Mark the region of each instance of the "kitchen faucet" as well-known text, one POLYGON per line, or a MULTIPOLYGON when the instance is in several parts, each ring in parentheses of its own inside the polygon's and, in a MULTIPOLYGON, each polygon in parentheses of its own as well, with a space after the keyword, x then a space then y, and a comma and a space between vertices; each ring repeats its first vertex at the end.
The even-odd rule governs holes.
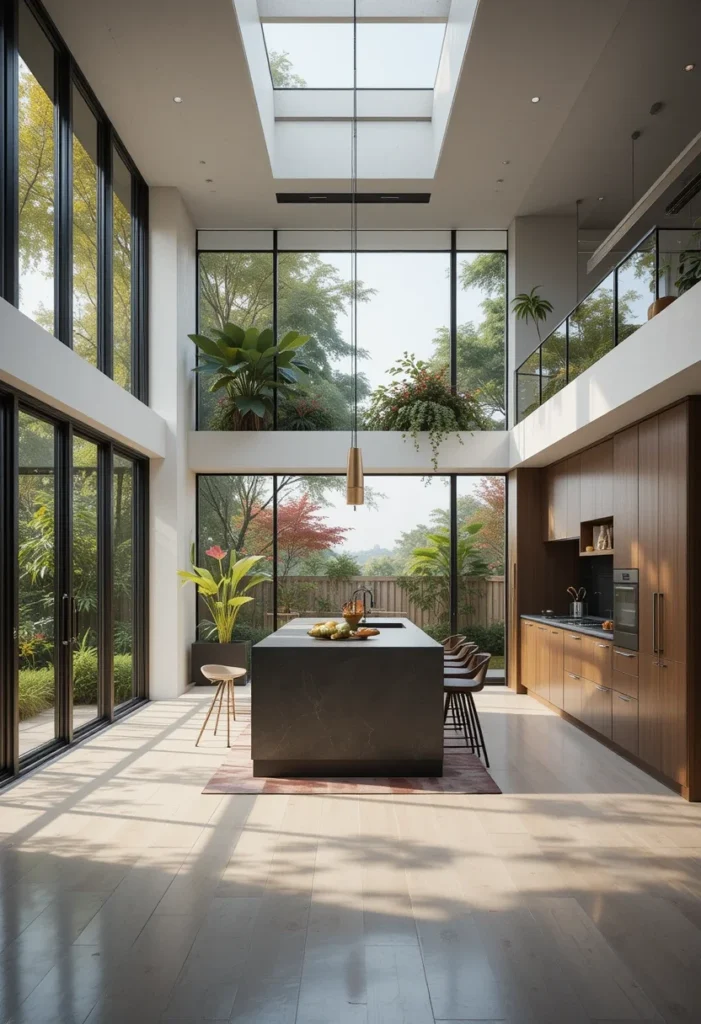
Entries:
POLYGON ((362 594, 363 606, 363 621, 365 621, 367 614, 366 595, 370 595, 370 609, 374 608, 374 597, 373 592, 364 586, 363 588, 359 588, 354 591, 351 596, 351 602, 355 599, 357 595, 362 594))

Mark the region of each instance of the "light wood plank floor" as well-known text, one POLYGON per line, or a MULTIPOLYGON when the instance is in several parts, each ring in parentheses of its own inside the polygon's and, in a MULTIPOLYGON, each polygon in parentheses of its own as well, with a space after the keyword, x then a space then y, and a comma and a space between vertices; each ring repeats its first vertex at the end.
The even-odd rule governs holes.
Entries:
POLYGON ((200 791, 225 754, 221 735, 193 746, 210 694, 199 689, 171 702, 153 704, 0 795, 0 1021, 15 1024, 187 1024, 227 1020, 250 1024, 428 1024, 438 1021, 579 1024, 649 1020, 688 1024, 701 1022, 701 806, 685 802, 529 698, 494 688, 479 695, 479 707, 501 796, 203 796, 200 791))

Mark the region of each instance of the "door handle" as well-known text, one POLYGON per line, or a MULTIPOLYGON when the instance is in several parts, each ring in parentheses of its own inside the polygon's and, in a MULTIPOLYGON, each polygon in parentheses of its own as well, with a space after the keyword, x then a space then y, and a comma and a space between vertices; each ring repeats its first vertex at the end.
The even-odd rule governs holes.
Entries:
POLYGON ((610 690, 607 687, 600 685, 597 684, 596 689, 602 692, 607 692, 610 690))
POLYGON ((609 649, 609 645, 607 644, 598 643, 596 646, 600 647, 598 648, 609 649))
POLYGON ((625 702, 631 702, 632 698, 623 695, 617 692, 616 696, 621 700, 625 702))
POLYGON ((658 593, 653 591, 652 598, 652 622, 653 644, 653 653, 658 653, 657 616, 658 601, 657 603, 658 593))
POLYGON ((61 642, 62 646, 70 646, 71 642, 71 626, 72 624, 70 606, 70 596, 65 592, 62 596, 61 613, 61 624, 62 638, 61 642))
POLYGON ((576 680, 581 678, 580 676, 572 673, 568 672, 568 676, 576 680))
POLYGON ((658 653, 664 653, 664 597, 664 593, 660 592, 658 594, 658 614, 657 619, 658 629, 657 646, 658 653))
POLYGON ((633 654, 629 653, 627 653, 614 649, 614 654, 626 658, 633 658, 637 657, 633 654))

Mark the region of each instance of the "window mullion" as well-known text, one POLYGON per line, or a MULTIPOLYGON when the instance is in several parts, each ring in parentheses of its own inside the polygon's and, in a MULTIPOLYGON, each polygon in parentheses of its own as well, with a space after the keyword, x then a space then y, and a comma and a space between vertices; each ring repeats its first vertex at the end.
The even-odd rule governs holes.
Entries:
POLYGON ((113 373, 113 306, 112 267, 113 263, 112 244, 113 233, 112 218, 113 212, 112 189, 112 132, 109 123, 100 119, 98 130, 99 162, 98 177, 99 181, 98 192, 98 368, 111 377, 113 373))
POLYGON ((72 199, 72 116, 71 59, 69 53, 57 51, 55 57, 56 130, 55 165, 55 183, 56 206, 55 229, 55 322, 57 339, 72 348, 72 236, 73 232, 72 199))
POLYGON ((13 305, 18 306, 18 262, 19 240, 18 198, 18 0, 5 0, 0 9, 0 122, 3 138, 0 144, 0 209, 2 226, 0 230, 0 295, 13 305))

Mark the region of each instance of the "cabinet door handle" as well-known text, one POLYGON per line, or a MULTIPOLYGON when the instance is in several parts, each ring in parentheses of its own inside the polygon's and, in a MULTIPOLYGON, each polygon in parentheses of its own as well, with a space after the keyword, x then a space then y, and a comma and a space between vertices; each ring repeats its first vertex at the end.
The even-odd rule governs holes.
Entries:
POLYGON ((576 680, 582 678, 578 675, 574 674, 570 672, 567 673, 569 677, 576 680))
POLYGON ((551 633, 554 635, 558 635, 559 633, 559 631, 557 630, 551 630, 551 633))
POLYGON ((637 656, 631 653, 627 653, 614 649, 614 654, 622 657, 631 659, 636 657, 637 656))
POLYGON ((658 653, 664 653, 664 629, 665 625, 664 604, 664 593, 660 592, 658 594, 658 636, 657 640, 658 644, 658 653))
POLYGON ((663 661, 659 661, 658 663, 659 667, 666 669, 668 668, 668 664, 663 661))
POLYGON ((602 692, 609 692, 609 688, 597 684, 596 689, 602 692))
POLYGON ((571 639, 575 641, 581 641, 581 636, 575 635, 571 635, 570 638, 571 639))
POLYGON ((617 693, 616 696, 621 700, 625 702, 631 702, 633 698, 617 693))
POLYGON ((609 645, 607 644, 598 643, 596 646, 600 647, 598 648, 609 649, 609 645))
POLYGON ((657 623, 658 593, 653 591, 652 598, 652 622, 653 644, 653 653, 659 653, 658 644, 657 623))

